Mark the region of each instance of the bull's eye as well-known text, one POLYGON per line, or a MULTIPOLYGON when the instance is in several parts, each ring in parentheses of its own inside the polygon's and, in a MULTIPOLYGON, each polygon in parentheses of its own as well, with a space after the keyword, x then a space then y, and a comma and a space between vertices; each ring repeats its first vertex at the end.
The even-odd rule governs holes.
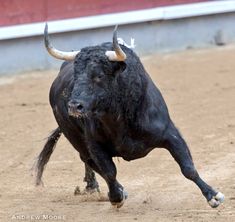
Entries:
POLYGON ((98 75, 94 77, 94 81, 97 82, 101 82, 103 80, 104 76, 105 75, 98 75))

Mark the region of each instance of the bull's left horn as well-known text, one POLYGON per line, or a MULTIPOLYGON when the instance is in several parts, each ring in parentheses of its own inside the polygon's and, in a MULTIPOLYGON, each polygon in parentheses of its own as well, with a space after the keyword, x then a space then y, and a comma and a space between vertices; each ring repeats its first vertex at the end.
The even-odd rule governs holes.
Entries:
POLYGON ((116 25, 114 30, 113 37, 113 45, 114 51, 106 51, 105 55, 107 56, 110 61, 125 61, 126 57, 126 55, 123 51, 118 43, 117 34, 117 28, 118 26, 116 25))
POLYGON ((49 54, 58 59, 69 61, 75 60, 74 59, 75 57, 80 51, 65 52, 55 49, 52 45, 49 38, 48 31, 48 27, 47 23, 46 23, 44 31, 44 43, 47 50, 49 54))

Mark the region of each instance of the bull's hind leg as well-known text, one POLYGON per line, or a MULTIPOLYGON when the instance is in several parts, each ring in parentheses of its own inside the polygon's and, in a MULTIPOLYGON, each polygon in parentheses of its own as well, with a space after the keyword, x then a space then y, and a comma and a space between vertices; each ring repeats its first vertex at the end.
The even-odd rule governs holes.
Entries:
POLYGON ((165 146, 169 151, 179 165, 181 169, 181 171, 186 178, 193 181, 200 189, 203 195, 204 195, 208 202, 210 206, 214 208, 219 206, 223 201, 224 200, 224 196, 221 192, 217 192, 210 186, 201 179, 196 169, 195 168, 191 155, 186 143, 182 137, 179 132, 172 123, 169 127, 165 134, 165 146))
POLYGON ((74 193, 75 195, 79 195, 92 194, 97 192, 99 193, 100 191, 98 182, 97 182, 95 174, 91 167, 89 167, 85 162, 85 173, 84 182, 86 182, 86 186, 83 192, 82 190, 82 193, 78 185, 77 188, 76 186, 74 193))
POLYGON ((85 173, 84 182, 88 183, 87 184, 85 190, 85 192, 90 193, 96 192, 100 192, 98 182, 96 180, 95 174, 93 170, 86 164, 85 165, 85 173))
POLYGON ((86 161, 87 164, 104 178, 108 186, 109 190, 108 196, 109 196, 110 203, 118 208, 119 208, 123 205, 126 198, 127 198, 127 194, 124 190, 121 184, 120 185, 116 178, 117 172, 116 167, 113 161, 111 156, 107 153, 97 144, 90 144, 89 148, 90 156, 91 158, 86 161))

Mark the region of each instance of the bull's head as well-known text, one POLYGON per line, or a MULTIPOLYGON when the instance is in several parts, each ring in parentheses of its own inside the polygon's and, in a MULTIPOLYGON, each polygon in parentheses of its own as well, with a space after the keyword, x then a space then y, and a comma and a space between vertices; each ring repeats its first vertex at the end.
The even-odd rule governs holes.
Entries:
POLYGON ((74 74, 73 89, 67 105, 69 115, 76 117, 81 117, 89 115, 103 113, 111 106, 112 106, 115 87, 117 92, 117 76, 124 70, 126 66, 124 62, 126 58, 126 55, 118 43, 117 34, 117 26, 115 27, 113 35, 113 43, 104 43, 98 46, 87 47, 82 49, 81 51, 65 52, 60 51, 54 48, 50 42, 48 34, 48 28, 46 23, 44 34, 45 45, 49 53, 55 58, 73 62, 74 66, 74 74))

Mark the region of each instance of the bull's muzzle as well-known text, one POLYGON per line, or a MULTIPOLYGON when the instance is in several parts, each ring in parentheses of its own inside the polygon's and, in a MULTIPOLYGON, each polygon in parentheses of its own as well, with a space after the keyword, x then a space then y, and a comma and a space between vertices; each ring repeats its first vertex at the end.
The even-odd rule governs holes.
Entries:
POLYGON ((84 103, 82 101, 76 100, 72 100, 68 102, 68 112, 70 116, 77 117, 81 117, 85 115, 84 103))

